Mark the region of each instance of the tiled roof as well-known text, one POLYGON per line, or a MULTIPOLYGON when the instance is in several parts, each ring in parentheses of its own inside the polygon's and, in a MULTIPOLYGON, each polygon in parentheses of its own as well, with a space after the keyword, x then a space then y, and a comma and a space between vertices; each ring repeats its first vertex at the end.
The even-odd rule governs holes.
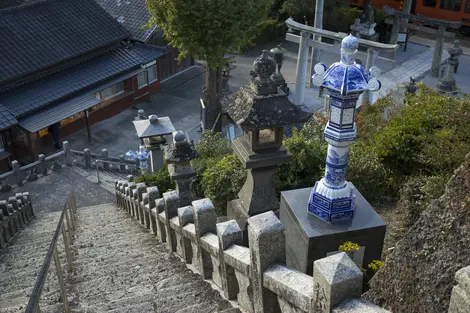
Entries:
POLYGON ((0 103, 12 112, 17 118, 25 114, 72 95, 72 94, 110 79, 117 75, 124 73, 156 59, 162 56, 165 52, 161 49, 154 46, 141 44, 137 44, 131 48, 121 47, 97 58, 87 62, 70 68, 30 84, 22 86, 0 94, 0 103))
POLYGON ((145 27, 151 16, 147 9, 146 2, 145 0, 135 0, 131 1, 117 0, 94 0, 99 4, 113 17, 127 29, 132 35, 132 39, 137 41, 146 42, 155 30, 157 27, 155 26, 151 28, 145 27))
POLYGON ((8 109, 1 105, 0 106, 0 130, 6 129, 13 125, 17 124, 18 122, 14 116, 8 109))
POLYGON ((7 9, 0 10, 0 25, 2 44, 0 51, 0 83, 15 79, 52 66, 60 62, 66 61, 130 37, 128 31, 118 23, 93 0, 46 0, 7 9))

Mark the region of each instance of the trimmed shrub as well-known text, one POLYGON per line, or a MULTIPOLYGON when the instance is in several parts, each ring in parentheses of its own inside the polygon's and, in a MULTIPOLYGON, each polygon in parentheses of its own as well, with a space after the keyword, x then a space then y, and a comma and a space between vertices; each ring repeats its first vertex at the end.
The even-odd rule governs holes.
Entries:
POLYGON ((218 216, 222 216, 226 215, 226 210, 227 202, 236 198, 238 193, 246 180, 246 171, 243 167, 237 156, 233 154, 230 154, 225 156, 217 162, 206 168, 203 174, 202 180, 201 182, 204 187, 204 191, 205 197, 210 198, 213 202, 216 208, 218 216))
POLYGON ((157 186, 159 190, 160 194, 162 194, 167 191, 174 190, 176 186, 174 182, 170 178, 166 162, 165 163, 164 167, 156 172, 146 172, 145 174, 141 174, 137 177, 133 178, 133 181, 137 183, 145 183, 148 187, 157 186))

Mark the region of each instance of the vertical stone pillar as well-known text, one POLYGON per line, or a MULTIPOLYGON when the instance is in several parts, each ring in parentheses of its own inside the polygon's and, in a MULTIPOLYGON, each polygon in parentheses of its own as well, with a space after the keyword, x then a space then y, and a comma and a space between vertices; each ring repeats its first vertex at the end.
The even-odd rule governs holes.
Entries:
MULTIPOLYGON (((370 69, 375 66, 377 57, 378 55, 378 50, 372 48, 368 48, 367 50, 368 54, 367 55, 366 68, 366 72, 369 72, 370 69)), ((368 103, 372 104, 373 102, 373 93, 369 90, 365 90, 362 96, 362 105, 363 105, 368 102, 368 103)))
POLYGON ((65 162, 67 166, 72 166, 73 164, 73 156, 71 150, 70 145, 68 141, 64 141, 63 144, 63 149, 65 153, 65 162))
POLYGON ((0 202, 0 215, 2 215, 3 225, 4 229, 3 230, 6 243, 8 243, 15 233, 14 226, 13 228, 14 224, 12 222, 12 218, 7 206, 7 202, 3 200, 1 201, 0 202))
POLYGON ((238 290, 238 285, 237 280, 234 269, 232 267, 225 263, 224 256, 224 251, 232 245, 234 244, 241 245, 242 243, 242 231, 238 224, 235 220, 231 220, 221 223, 217 223, 216 227, 219 244, 219 262, 221 270, 220 271, 221 280, 223 293, 225 298, 230 300, 237 298, 238 290))
POLYGON ((155 201, 156 228, 157 236, 158 240, 163 243, 167 241, 165 222, 160 220, 160 213, 164 212, 165 210, 165 202, 163 198, 160 198, 155 201))
POLYGON ((171 191, 163 194, 164 204, 164 209, 166 218, 165 220, 166 240, 168 248, 171 252, 176 252, 176 239, 170 225, 170 220, 174 217, 178 215, 178 209, 180 206, 180 200, 178 195, 176 191, 171 191))
MULTIPOLYGON (((398 42, 399 28, 401 27, 399 26, 401 19, 397 16, 393 16, 393 24, 391 32, 390 43, 391 44, 397 44, 398 42)), ((396 50, 395 50, 391 53, 391 57, 394 61, 395 60, 396 52, 396 50)))
MULTIPOLYGON (((323 27, 323 18, 324 0, 316 0, 314 23, 313 27, 320 29, 324 28, 323 27)), ((320 61, 321 50, 320 49, 316 47, 312 47, 311 61, 310 76, 309 74, 310 78, 315 73, 314 68, 315 64, 319 63, 320 61)), ((320 42, 322 38, 318 35, 314 35, 313 39, 316 41, 320 42)), ((314 87, 313 83, 309 79, 309 86, 310 88, 314 87)))
POLYGON ((197 200, 192 202, 194 213, 194 221, 196 237, 196 241, 195 250, 193 254, 193 265, 206 280, 212 277, 212 261, 209 252, 202 249, 201 237, 208 232, 216 233, 216 226, 217 218, 214 207, 210 199, 205 199, 197 200))
POLYGON ((101 152, 103 161, 103 169, 105 170, 109 170, 110 166, 110 164, 106 161, 109 161, 109 157, 108 150, 104 148, 101 152))
POLYGON ((276 311, 277 298, 275 294, 263 287, 263 272, 271 265, 275 263, 285 264, 286 256, 285 244, 284 227, 272 210, 264 213, 248 218, 248 231, 253 287, 254 313, 270 313, 276 311))
POLYGON ((119 169, 121 172, 125 172, 126 170, 126 165, 124 164, 125 160, 125 155, 121 154, 120 156, 119 154, 119 159, 121 163, 120 165, 119 163, 119 169))
POLYGON ((313 312, 330 312, 338 304, 345 299, 351 297, 360 297, 362 290, 362 285, 363 275, 361 271, 352 260, 348 257, 346 253, 343 252, 315 261, 313 275, 314 284, 313 305, 313 312))
POLYGON ((441 63, 443 51, 444 42, 444 38, 446 29, 446 27, 441 25, 438 29, 438 32, 436 40, 434 53, 432 61, 432 76, 435 77, 439 77, 441 63))
POLYGON ((92 161, 90 149, 86 148, 84 150, 84 166, 87 168, 91 168, 92 161))
POLYGON ((135 205, 136 205, 136 218, 143 226, 144 222, 144 217, 143 215, 144 211, 142 206, 144 205, 143 202, 143 194, 147 191, 147 187, 145 183, 141 183, 137 184, 137 197, 135 205))
POLYGON ((126 193, 126 197, 125 210, 126 210, 128 214, 132 215, 133 197, 134 190, 137 188, 136 183, 132 182, 131 181, 126 189, 125 188, 126 193))
POLYGON ((304 97, 305 93, 307 72, 308 64, 308 57, 309 47, 308 42, 310 38, 310 34, 306 32, 302 32, 300 37, 299 50, 297 64, 295 87, 295 90, 293 102, 296 105, 304 105, 304 97))
POLYGON ((20 167, 19 163, 15 160, 14 159, 11 163, 12 167, 12 171, 13 171, 15 177, 16 183, 18 186, 22 186, 23 184, 20 171, 20 167))
POLYGON ((30 194, 28 193, 30 192, 23 192, 23 196, 28 203, 29 207, 30 217, 34 217, 35 216, 32 203, 30 194))
MULTIPOLYGON (((177 252, 182 258, 188 264, 192 262, 192 248, 191 244, 190 239, 186 238, 182 232, 179 239, 178 248, 181 250, 177 252)), ((181 229, 188 224, 193 222, 193 211, 194 211, 192 206, 186 206, 178 209, 178 216, 179 222, 181 229)))
POLYGON ((164 167, 163 152, 160 146, 161 145, 153 145, 148 147, 149 152, 150 156, 151 170, 152 172, 156 172, 160 169, 164 167))
POLYGON ((38 157, 39 163, 38 170, 39 168, 39 173, 45 176, 48 174, 48 170, 47 165, 45 158, 45 155, 41 154, 38 157))
POLYGON ((153 187, 147 188, 148 198, 148 208, 149 208, 148 212, 146 212, 145 224, 146 228, 150 230, 154 233, 153 229, 154 230, 156 230, 156 222, 154 218, 153 219, 152 211, 155 207, 155 200, 157 200, 160 196, 158 188, 155 186, 153 187))

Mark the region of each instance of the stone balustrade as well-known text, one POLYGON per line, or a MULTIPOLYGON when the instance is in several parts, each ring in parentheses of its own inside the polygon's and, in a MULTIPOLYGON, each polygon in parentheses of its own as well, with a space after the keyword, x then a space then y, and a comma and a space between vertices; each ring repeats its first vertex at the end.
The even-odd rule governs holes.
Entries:
POLYGON ((6 248, 13 237, 20 232, 20 230, 26 226, 30 220, 34 217, 34 213, 29 192, 23 193, 16 193, 15 197, 11 197, 7 200, 0 200, 0 251, 6 248))
POLYGON ((256 313, 272 312, 291 313, 314 313, 318 312, 353 313, 367 312, 374 313, 386 313, 387 311, 361 299, 363 274, 350 258, 344 252, 315 261, 313 278, 286 266, 285 261, 286 256, 284 227, 272 211, 253 216, 248 219, 248 236, 249 248, 242 245, 242 231, 235 220, 218 223, 214 206, 209 199, 193 200, 191 205, 180 207, 180 199, 176 191, 165 192, 161 197, 156 187, 148 187, 144 184, 118 180, 115 185, 117 204, 153 234, 184 262, 196 271, 205 279, 210 279, 228 300, 235 300, 243 312, 256 313))
POLYGON ((72 150, 69 143, 66 140, 63 144, 63 150, 49 156, 41 154, 38 156, 38 160, 29 164, 22 166, 16 160, 12 161, 12 170, 0 175, 0 184, 1 182, 0 192, 8 192, 18 186, 23 186, 26 182, 34 181, 40 178, 48 175, 52 172, 60 170, 65 166, 71 166, 73 165, 87 169, 111 171, 117 171, 128 174, 135 174, 138 166, 135 162, 125 160, 124 154, 119 157, 109 157, 107 149, 102 149, 102 154, 93 154, 87 148, 82 151, 72 150))

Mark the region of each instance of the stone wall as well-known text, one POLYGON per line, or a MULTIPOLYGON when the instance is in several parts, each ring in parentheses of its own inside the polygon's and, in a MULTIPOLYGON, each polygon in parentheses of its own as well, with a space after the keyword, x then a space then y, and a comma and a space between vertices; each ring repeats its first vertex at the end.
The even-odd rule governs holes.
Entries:
POLYGON ((191 267, 205 279, 212 281, 213 285, 229 300, 234 300, 243 312, 264 313, 264 312, 301 313, 331 312, 338 313, 384 313, 389 312, 359 298, 362 292, 362 273, 344 252, 314 262, 314 276, 312 277, 285 266, 285 242, 284 227, 272 211, 248 218, 248 236, 249 248, 242 245, 242 231, 235 220, 218 223, 214 206, 209 199, 193 200, 191 205, 180 207, 180 199, 176 191, 166 192, 161 198, 157 187, 147 188, 145 184, 117 180, 115 187, 118 206, 127 212, 153 234, 184 262, 191 267))
POLYGON ((8 201, 4 200, 0 201, 0 251, 6 248, 15 235, 19 233, 28 223, 34 216, 34 215, 30 194, 26 192, 24 193, 17 193, 15 197, 10 197, 8 201))

